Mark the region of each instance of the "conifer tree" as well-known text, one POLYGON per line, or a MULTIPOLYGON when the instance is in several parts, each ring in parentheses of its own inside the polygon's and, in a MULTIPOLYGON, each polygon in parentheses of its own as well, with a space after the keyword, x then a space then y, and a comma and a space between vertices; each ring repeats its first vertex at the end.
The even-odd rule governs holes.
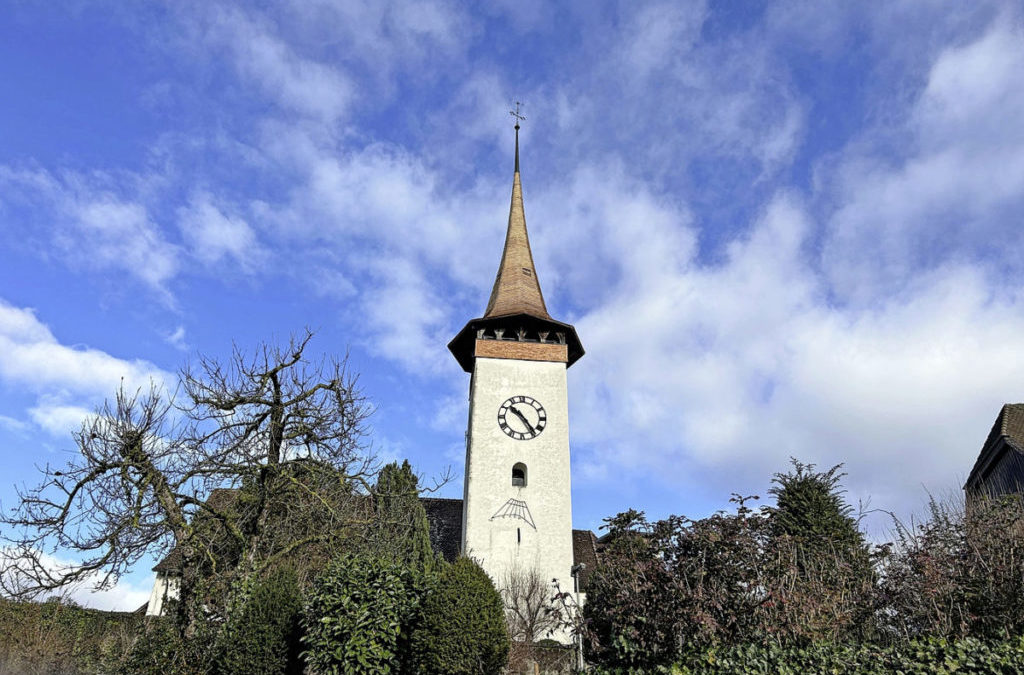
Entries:
POLYGON ((815 465, 802 463, 792 458, 793 470, 786 473, 776 473, 773 478, 773 487, 768 491, 776 497, 776 506, 770 510, 773 534, 778 535, 787 535, 805 546, 816 550, 829 549, 849 553, 866 549, 866 542, 853 515, 853 508, 844 500, 841 479, 846 475, 840 472, 842 465, 837 465, 824 472, 815 471, 815 465))
POLYGON ((416 569, 425 569, 432 565, 434 556, 431 546, 427 516, 419 497, 419 481, 406 459, 399 467, 397 461, 384 466, 379 475, 374 492, 376 541, 379 552, 416 569))

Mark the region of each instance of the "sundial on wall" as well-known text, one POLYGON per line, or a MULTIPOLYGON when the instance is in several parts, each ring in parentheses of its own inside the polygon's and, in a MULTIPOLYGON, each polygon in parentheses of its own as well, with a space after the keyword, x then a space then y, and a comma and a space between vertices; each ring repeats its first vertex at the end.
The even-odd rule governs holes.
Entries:
POLYGON ((525 501, 519 499, 511 498, 506 501, 490 519, 491 520, 499 518, 517 518, 523 520, 536 531, 536 526, 529 509, 525 501))

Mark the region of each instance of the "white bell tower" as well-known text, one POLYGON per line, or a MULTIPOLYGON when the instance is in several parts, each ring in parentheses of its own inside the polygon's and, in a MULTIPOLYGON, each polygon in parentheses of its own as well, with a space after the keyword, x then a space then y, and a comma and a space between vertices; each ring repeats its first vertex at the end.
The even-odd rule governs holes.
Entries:
POLYGON ((584 352, 573 326, 553 320, 546 309, 532 257, 526 227, 520 180, 517 122, 512 198, 504 251, 484 317, 470 321, 448 346, 464 370, 471 373, 462 531, 462 552, 478 560, 499 587, 509 569, 536 570, 547 583, 557 578, 563 591, 573 590, 571 571, 573 560, 567 370, 584 352))

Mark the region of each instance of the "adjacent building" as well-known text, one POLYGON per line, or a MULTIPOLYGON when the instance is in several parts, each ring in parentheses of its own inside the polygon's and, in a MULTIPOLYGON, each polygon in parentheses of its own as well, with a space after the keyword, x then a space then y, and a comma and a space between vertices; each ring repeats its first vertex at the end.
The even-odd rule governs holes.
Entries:
POLYGON ((1014 493, 1024 493, 1024 404, 1005 404, 1000 411, 964 486, 968 499, 982 495, 993 497, 1014 493))

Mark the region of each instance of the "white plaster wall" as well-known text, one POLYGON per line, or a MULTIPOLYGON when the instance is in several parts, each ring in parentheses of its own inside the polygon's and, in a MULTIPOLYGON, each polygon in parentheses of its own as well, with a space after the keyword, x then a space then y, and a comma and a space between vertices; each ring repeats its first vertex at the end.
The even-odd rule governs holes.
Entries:
POLYGON ((563 591, 573 591, 573 581, 570 572, 573 561, 568 406, 566 367, 564 363, 477 358, 470 388, 470 414, 467 445, 464 503, 463 552, 478 560, 500 589, 506 571, 516 568, 534 568, 548 581, 557 578, 563 591), (513 440, 498 425, 498 411, 504 400, 517 395, 529 396, 540 402, 547 412, 547 425, 541 434, 531 440, 513 440), (511 497, 527 502, 537 530, 519 518, 491 518, 511 497), (512 487, 511 469, 518 461, 527 465, 527 486, 512 487))
POLYGON ((146 616, 161 616, 163 613, 164 605, 167 600, 177 599, 179 594, 179 580, 164 573, 158 573, 153 586, 147 607, 146 616))

